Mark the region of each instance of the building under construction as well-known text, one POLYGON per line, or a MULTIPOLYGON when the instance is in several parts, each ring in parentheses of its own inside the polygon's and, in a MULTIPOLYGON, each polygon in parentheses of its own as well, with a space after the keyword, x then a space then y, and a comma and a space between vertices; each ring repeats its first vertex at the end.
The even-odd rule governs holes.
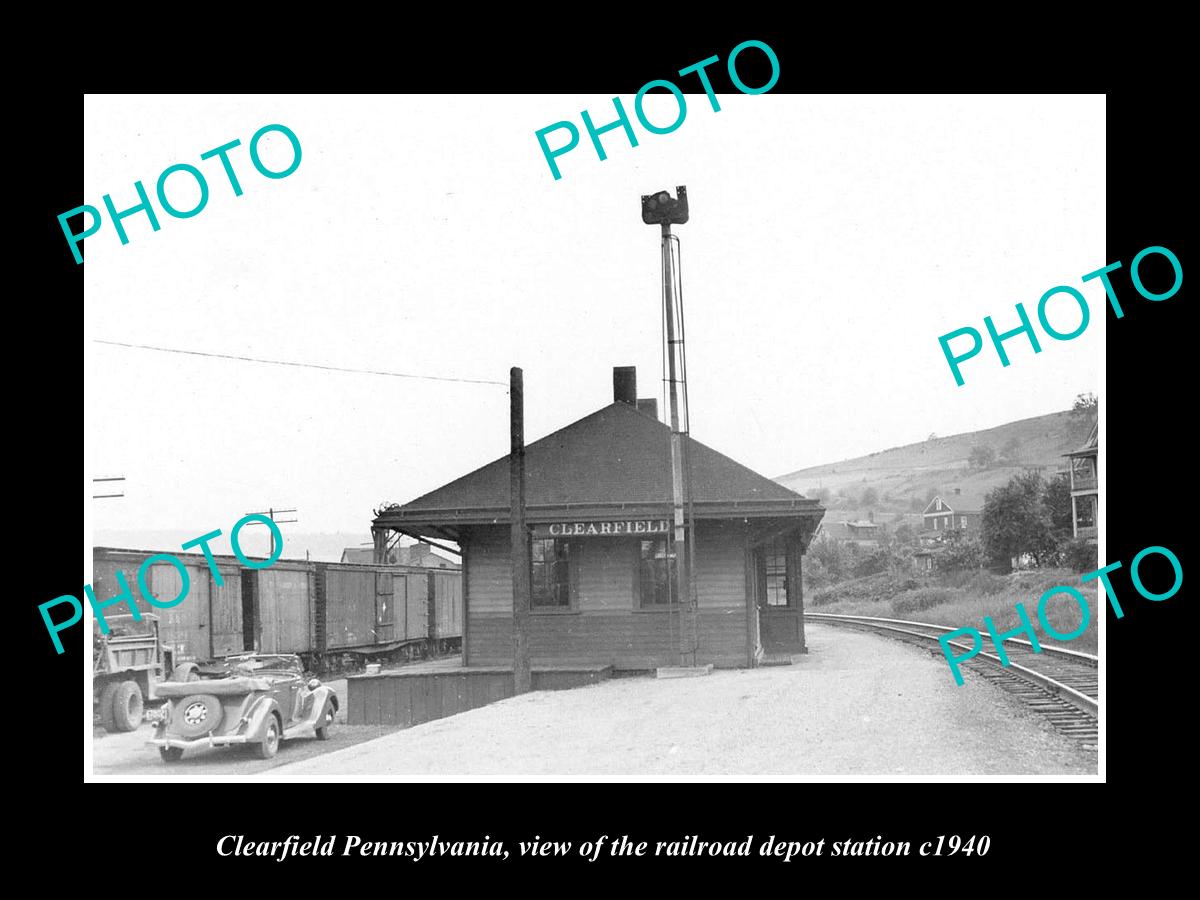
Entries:
MULTIPOLYGON (((825 510, 817 504, 684 435, 688 516, 694 562, 682 579, 677 558, 683 554, 673 527, 672 428, 658 420, 656 400, 638 400, 633 368, 614 369, 614 402, 525 447, 526 513, 531 553, 529 651, 533 667, 608 666, 640 670, 677 665, 743 667, 804 651, 801 559, 825 510)), ((372 523, 381 548, 394 533, 457 543, 462 549, 463 661, 467 667, 512 665, 514 614, 511 547, 510 458, 506 456, 406 504, 381 510, 372 523)))

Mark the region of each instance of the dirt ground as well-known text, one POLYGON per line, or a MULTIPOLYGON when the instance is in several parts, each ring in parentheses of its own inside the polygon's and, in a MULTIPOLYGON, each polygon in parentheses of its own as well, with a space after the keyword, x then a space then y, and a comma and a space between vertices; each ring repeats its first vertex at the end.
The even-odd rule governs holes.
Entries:
POLYGON ((277 756, 270 760, 257 759, 248 748, 219 748, 199 747, 187 750, 182 760, 168 765, 163 763, 157 750, 144 743, 153 737, 153 726, 145 723, 133 732, 110 734, 98 727, 93 731, 93 772, 96 777, 147 780, 182 778, 186 780, 198 778, 215 779, 237 778, 344 748, 385 735, 392 730, 387 726, 346 726, 346 680, 325 681, 338 695, 340 707, 335 727, 330 730, 330 740, 323 742, 308 738, 282 742, 277 756))
POLYGON ((706 677, 674 679, 626 678, 574 690, 527 694, 261 773, 262 780, 316 780, 329 779, 400 780, 409 776, 642 777, 666 778, 703 776, 812 777, 870 776, 950 778, 975 775, 1096 774, 1097 754, 1082 750, 1005 692, 968 673, 965 687, 956 686, 943 660, 917 648, 873 636, 809 624, 809 653, 795 666, 714 672, 706 677))

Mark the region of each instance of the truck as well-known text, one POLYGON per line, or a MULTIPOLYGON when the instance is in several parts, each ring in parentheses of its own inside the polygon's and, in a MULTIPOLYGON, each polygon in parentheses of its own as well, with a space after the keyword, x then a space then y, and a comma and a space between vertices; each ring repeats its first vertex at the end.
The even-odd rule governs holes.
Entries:
POLYGON ((170 651, 165 653, 160 639, 158 616, 151 614, 142 614, 140 620, 135 620, 131 614, 105 616, 109 626, 108 635, 101 634, 97 623, 94 630, 93 653, 93 712, 108 732, 127 732, 135 730, 142 721, 145 702, 157 699, 157 688, 171 669, 170 651))

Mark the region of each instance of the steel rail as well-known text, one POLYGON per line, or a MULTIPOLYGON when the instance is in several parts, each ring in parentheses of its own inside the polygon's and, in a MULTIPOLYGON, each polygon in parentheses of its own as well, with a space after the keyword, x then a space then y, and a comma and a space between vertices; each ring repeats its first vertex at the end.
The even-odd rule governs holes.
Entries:
MULTIPOLYGON (((805 612, 805 618, 817 618, 841 620, 860 620, 866 623, 873 623, 877 622, 926 628, 947 632, 958 630, 958 628, 934 624, 875 617, 825 613, 813 613, 805 612)), ((1099 661, 1098 656, 1091 654, 1062 647, 1039 642, 1040 652, 1065 656, 1096 665, 1099 661)), ((1032 649, 1032 643, 1021 639, 1013 638, 1007 638, 1005 642, 1019 644, 1032 649)))
MULTIPOLYGON (((1097 700, 1048 676, 1011 661, 1006 664, 997 656, 980 651, 970 660, 985 659, 1004 669, 1012 670, 1022 678, 1061 698, 1066 702, 1092 717, 1098 718, 1098 704, 1097 700)), ((871 628, 875 630, 901 634, 941 644, 940 637, 895 626, 901 624, 947 632, 957 630, 945 626, 861 616, 849 616, 834 614, 806 613, 805 618, 809 620, 871 628)), ((1091 662, 1097 661, 1097 657, 1059 648, 1042 647, 1043 650, 1053 650, 1091 662)), ((974 648, 956 641, 949 641, 946 645, 969 652, 974 648)), ((1032 647, 1029 642, 1019 641, 1013 641, 1032 647)))

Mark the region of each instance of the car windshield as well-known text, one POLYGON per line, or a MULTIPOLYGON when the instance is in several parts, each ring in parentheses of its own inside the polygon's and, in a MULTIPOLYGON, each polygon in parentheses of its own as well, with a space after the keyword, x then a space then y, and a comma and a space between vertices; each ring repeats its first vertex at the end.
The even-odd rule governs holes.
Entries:
POLYGON ((298 657, 288 655, 270 655, 257 654, 248 656, 229 657, 226 661, 228 665, 244 672, 282 672, 290 674, 300 674, 302 670, 298 657))

